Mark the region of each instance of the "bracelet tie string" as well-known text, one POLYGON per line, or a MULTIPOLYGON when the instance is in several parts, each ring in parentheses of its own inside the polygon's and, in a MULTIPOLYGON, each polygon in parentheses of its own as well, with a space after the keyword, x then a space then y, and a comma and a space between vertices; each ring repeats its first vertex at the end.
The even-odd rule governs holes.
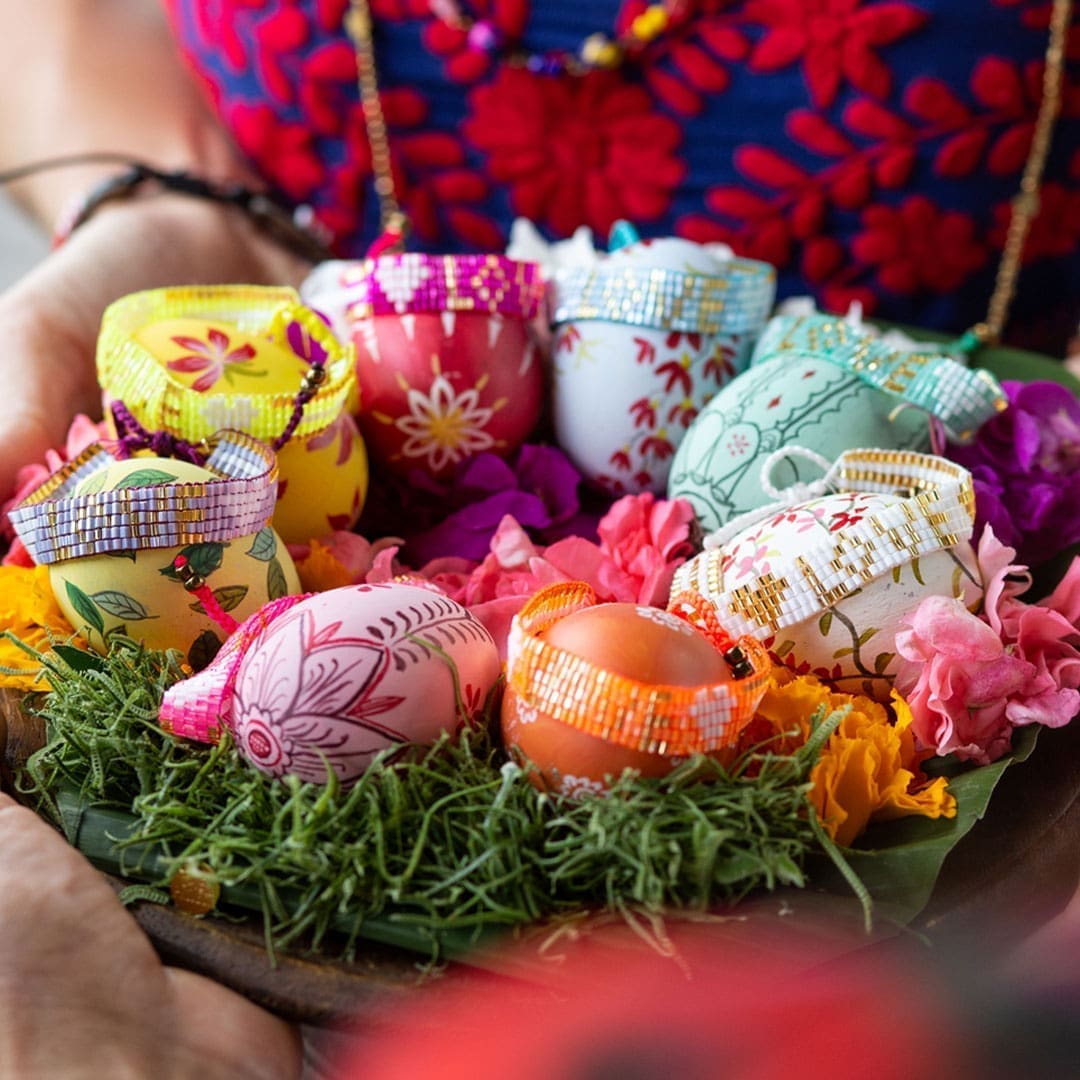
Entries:
POLYGON ((840 463, 834 463, 812 450, 798 446, 788 446, 777 449, 767 456, 761 465, 760 482, 762 489, 773 501, 737 516, 705 537, 703 541, 704 550, 710 550, 721 547, 745 528, 778 512, 836 491, 836 480, 840 471, 840 463), (795 457, 800 457, 820 467, 825 475, 811 482, 798 481, 783 488, 777 488, 771 481, 771 472, 779 462, 795 457))

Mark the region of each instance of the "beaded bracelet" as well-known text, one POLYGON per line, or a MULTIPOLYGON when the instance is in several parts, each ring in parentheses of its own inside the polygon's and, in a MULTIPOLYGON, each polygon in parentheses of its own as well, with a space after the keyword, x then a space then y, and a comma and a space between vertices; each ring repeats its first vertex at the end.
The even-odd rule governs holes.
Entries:
POLYGON ((147 184, 154 184, 166 192, 180 194, 236 208, 252 221, 256 228, 292 252, 313 262, 319 262, 332 257, 329 247, 330 236, 313 217, 310 207, 302 206, 292 210, 266 193, 257 191, 235 182, 222 183, 195 175, 185 170, 163 171, 144 162, 131 160, 125 170, 101 181, 77 197, 61 214, 52 236, 53 249, 62 245, 78 227, 88 221, 101 206, 109 202, 130 198, 147 184))

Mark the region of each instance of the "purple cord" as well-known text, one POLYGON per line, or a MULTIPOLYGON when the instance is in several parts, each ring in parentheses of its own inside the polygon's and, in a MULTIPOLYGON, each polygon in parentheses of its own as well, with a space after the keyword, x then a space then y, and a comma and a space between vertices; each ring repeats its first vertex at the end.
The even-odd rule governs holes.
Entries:
POLYGON ((327 377, 324 360, 312 359, 295 399, 292 413, 285 428, 270 446, 277 453, 290 440, 302 418, 306 405, 315 395, 319 387, 327 377))
POLYGON ((116 448, 116 457, 121 460, 130 458, 135 451, 148 449, 156 456, 183 460, 196 465, 203 465, 206 457, 197 446, 162 431, 150 432, 141 425, 122 401, 117 400, 112 403, 111 410, 119 438, 116 448))

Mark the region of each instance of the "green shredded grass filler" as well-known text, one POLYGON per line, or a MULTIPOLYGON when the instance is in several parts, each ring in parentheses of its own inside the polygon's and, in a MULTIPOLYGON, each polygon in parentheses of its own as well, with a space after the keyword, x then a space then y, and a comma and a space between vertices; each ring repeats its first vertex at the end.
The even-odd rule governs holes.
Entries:
POLYGON ((804 858, 821 847, 806 800, 808 777, 822 743, 841 716, 821 717, 812 742, 791 757, 751 752, 728 770, 709 758, 690 758, 661 781, 622 776, 607 796, 568 801, 540 793, 485 731, 469 731, 394 762, 380 757, 351 787, 269 779, 244 763, 227 737, 211 748, 162 733, 156 719, 164 689, 182 676, 177 655, 153 652, 119 639, 106 659, 67 650, 44 658, 53 690, 39 708, 46 721, 48 744, 29 761, 22 783, 58 822, 62 792, 82 806, 132 815, 127 834, 96 841, 121 852, 124 874, 158 890, 183 866, 210 874, 222 885, 224 896, 262 909, 269 948, 282 948, 298 940, 349 955, 366 924, 381 920, 435 952, 450 936, 467 944, 489 931, 574 915, 584 909, 617 912, 636 922, 673 909, 698 911, 739 899, 754 889, 804 885, 804 858))

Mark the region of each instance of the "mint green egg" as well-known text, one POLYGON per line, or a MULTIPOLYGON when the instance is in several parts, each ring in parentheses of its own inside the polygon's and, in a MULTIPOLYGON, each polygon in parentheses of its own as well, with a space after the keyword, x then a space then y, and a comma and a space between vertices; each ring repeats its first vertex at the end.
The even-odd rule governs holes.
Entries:
MULTIPOLYGON (((674 457, 667 487, 668 498, 685 498, 691 503, 704 530, 717 529, 739 515, 774 501, 761 487, 761 467, 767 456, 782 447, 798 446, 813 451, 832 462, 845 450, 863 448, 926 450, 930 446, 927 416, 916 408, 897 409, 898 399, 868 385, 852 372, 825 360, 782 356, 754 365, 721 388, 693 421, 674 457)), ((804 458, 794 457, 780 461, 769 475, 776 488, 819 480, 824 470, 804 458)))

